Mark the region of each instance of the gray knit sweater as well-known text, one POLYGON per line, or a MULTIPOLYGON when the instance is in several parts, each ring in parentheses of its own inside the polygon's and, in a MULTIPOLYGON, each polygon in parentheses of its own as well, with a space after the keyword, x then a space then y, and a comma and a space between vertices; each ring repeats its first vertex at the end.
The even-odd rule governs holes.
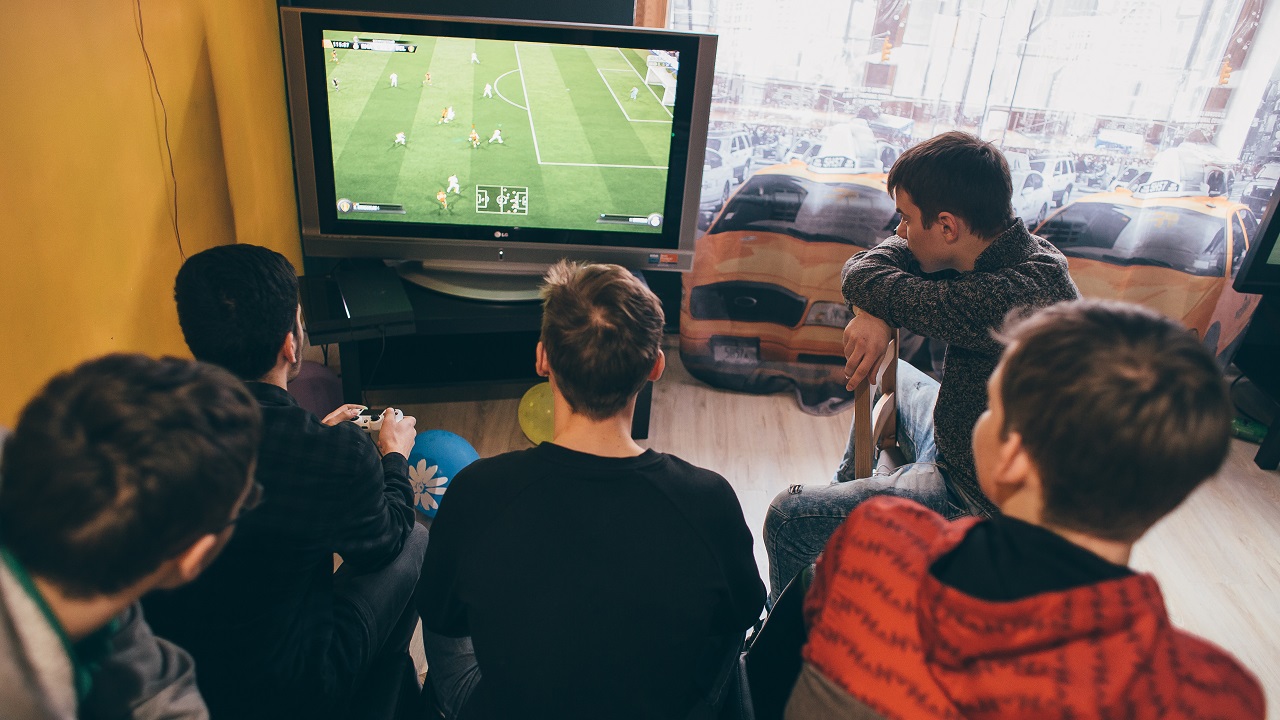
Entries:
POLYGON ((972 272, 925 275, 903 239, 895 235, 847 261, 843 271, 842 291, 846 301, 895 327, 947 342, 944 374, 934 412, 935 435, 940 461, 956 489, 991 513, 997 512, 977 483, 971 444, 972 429, 986 407, 986 383, 1003 349, 991 333, 1000 327, 1008 311, 1018 307, 1039 307, 1079 298, 1079 291, 1069 275, 1066 259, 1050 242, 1028 233, 1021 221, 1016 221, 990 244, 976 260, 972 272))

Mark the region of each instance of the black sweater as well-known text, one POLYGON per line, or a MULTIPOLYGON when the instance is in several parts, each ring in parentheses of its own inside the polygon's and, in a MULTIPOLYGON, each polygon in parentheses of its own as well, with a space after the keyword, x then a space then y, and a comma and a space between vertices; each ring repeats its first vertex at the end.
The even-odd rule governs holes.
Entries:
POLYGON ((752 538, 734 492, 723 477, 652 449, 635 458, 598 457, 546 443, 532 449, 476 461, 455 476, 432 526, 419 601, 424 627, 440 635, 472 637, 481 678, 461 717, 650 718, 681 718, 708 692, 729 646, 736 647, 763 607, 764 590, 752 552, 752 538))
POLYGON ((842 288, 845 301, 893 326, 948 343, 944 374, 934 412, 935 434, 940 460, 954 486, 992 515, 998 511, 982 493, 977 482, 971 445, 972 428, 986 407, 986 383, 998 361, 1003 348, 991 333, 1000 328, 1009 310, 1021 307, 1040 307, 1079 298, 1079 292, 1069 274, 1065 257, 1049 242, 1028 233, 1021 221, 1015 221, 976 259, 973 272, 926 276, 903 239, 893 235, 872 249, 852 257, 844 266, 842 288))

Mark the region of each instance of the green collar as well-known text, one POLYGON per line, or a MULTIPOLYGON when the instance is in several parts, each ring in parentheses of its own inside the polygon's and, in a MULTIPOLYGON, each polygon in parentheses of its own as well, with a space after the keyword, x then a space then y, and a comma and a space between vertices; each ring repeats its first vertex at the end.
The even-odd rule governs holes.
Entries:
POLYGON ((77 700, 82 701, 88 694, 92 686, 94 676, 111 650, 111 642, 119 627, 119 620, 115 619, 77 643, 73 643, 67 635, 63 627, 25 569, 6 547, 0 546, 0 556, 23 588, 39 609, 60 640, 72 666, 77 700))

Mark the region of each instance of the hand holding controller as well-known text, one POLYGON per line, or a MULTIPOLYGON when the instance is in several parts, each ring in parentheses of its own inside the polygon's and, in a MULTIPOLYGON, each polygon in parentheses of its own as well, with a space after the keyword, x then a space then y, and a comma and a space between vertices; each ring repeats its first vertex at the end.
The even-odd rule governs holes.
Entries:
POLYGON ((401 410, 392 408, 388 408, 381 414, 375 418, 369 415, 362 414, 353 420, 356 424, 371 433, 380 430, 388 412, 392 413, 391 417, 393 417, 397 420, 401 420, 404 416, 401 410))
POLYGON ((388 407, 376 418, 371 415, 362 414, 353 421, 368 432, 372 433, 378 431, 377 445, 380 452, 384 455, 394 452, 399 453, 407 458, 411 452, 416 438, 416 419, 410 416, 405 416, 401 410, 388 407))

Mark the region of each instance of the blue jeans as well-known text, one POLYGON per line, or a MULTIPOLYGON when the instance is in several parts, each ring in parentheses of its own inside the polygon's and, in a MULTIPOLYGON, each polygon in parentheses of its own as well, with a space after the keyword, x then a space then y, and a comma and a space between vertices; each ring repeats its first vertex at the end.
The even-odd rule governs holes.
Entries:
POLYGON ((428 668, 427 681, 431 683, 438 709, 450 720, 457 717, 482 677, 472 643, 471 637, 453 638, 431 632, 423 627, 424 652, 428 668))
POLYGON ((855 507, 868 498, 878 495, 889 495, 910 498, 949 518, 959 517, 969 513, 949 488, 944 470, 936 464, 937 450, 934 438, 933 411, 939 388, 938 382, 906 362, 898 360, 897 384, 898 441, 908 462, 890 474, 859 478, 854 477, 855 436, 852 424, 845 454, 830 485, 794 485, 773 498, 765 519, 764 540, 769 560, 770 606, 793 577, 816 560, 830 537, 855 507))

